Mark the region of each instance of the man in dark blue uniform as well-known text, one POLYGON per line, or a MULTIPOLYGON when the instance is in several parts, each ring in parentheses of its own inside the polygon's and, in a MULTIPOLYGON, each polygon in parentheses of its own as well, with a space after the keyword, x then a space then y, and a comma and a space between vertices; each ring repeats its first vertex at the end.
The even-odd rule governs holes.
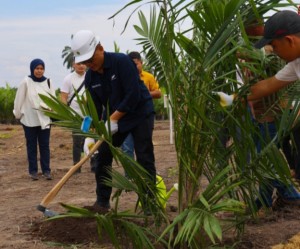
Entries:
MULTIPOLYGON (((83 63, 89 68, 85 78, 85 86, 90 93, 96 106, 99 117, 103 117, 106 121, 105 125, 107 129, 111 131, 113 145, 119 148, 129 133, 133 134, 137 162, 144 167, 151 177, 151 181, 155 184, 156 170, 152 139, 152 135, 154 123, 154 113, 153 102, 148 90, 140 79, 136 66, 130 57, 124 54, 106 52, 101 45, 99 39, 90 30, 79 30, 73 37, 71 43, 71 47, 75 57, 75 63, 83 63), (105 117, 108 112, 110 117, 105 117)), ((113 189, 103 183, 103 178, 110 178, 109 173, 113 158, 112 153, 107 143, 103 142, 99 148, 98 161, 95 173, 97 186, 96 190, 97 196, 97 200, 94 206, 104 210, 110 209, 110 197, 113 189)))

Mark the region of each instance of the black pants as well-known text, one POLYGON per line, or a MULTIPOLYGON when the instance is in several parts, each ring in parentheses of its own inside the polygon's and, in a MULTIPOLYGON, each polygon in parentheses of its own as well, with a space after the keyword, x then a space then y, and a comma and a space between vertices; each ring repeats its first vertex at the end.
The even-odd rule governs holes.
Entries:
MULTIPOLYGON (((155 183, 156 172, 155 163, 154 150, 152 141, 152 137, 154 124, 154 115, 151 115, 142 122, 139 125, 125 133, 118 132, 112 136, 112 142, 115 147, 120 147, 125 139, 129 133, 132 133, 134 141, 134 144, 137 162, 151 175, 154 183, 155 183)), ((104 141, 100 146, 98 150, 99 152, 97 158, 97 166, 95 172, 95 176, 97 185, 96 189, 97 197, 97 201, 100 205, 104 205, 108 203, 112 192, 112 188, 110 186, 106 186, 102 181, 106 178, 111 178, 109 174, 112 164, 113 156, 108 144, 104 141)))
POLYGON ((50 128, 46 129, 41 129, 41 126, 31 127, 27 127, 29 126, 22 125, 24 130, 26 140, 27 154, 27 155, 29 166, 28 165, 29 174, 33 174, 38 173, 38 167, 37 156, 38 152, 37 150, 37 146, 39 147, 40 157, 40 161, 42 172, 43 174, 52 172, 51 171, 50 166, 50 128))
POLYGON ((81 136, 77 134, 74 132, 72 132, 73 147, 72 151, 73 157, 73 163, 74 165, 78 163, 79 162, 81 158, 81 154, 83 150, 83 146, 85 138, 84 136, 81 136))

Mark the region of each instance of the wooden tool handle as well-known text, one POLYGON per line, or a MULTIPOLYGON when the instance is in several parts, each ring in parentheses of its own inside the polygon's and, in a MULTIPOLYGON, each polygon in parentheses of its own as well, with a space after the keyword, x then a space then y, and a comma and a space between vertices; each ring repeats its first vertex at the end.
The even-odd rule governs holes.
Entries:
POLYGON ((70 169, 58 183, 50 190, 48 194, 44 197, 39 206, 42 207, 46 207, 54 198, 58 193, 63 186, 76 171, 90 158, 102 143, 103 142, 102 140, 98 140, 90 151, 89 154, 84 157, 76 164, 70 168, 70 169))

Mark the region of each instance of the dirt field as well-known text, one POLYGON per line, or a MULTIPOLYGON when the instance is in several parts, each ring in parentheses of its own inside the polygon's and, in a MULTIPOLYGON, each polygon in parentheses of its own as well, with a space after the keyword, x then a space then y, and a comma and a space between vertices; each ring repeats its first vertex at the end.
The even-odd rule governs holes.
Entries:
MULTIPOLYGON (((32 181, 28 175, 24 134, 20 125, 0 125, 0 197, 1 202, 0 209, 0 248, 15 248, 19 249, 40 248, 63 248, 63 245, 72 245, 79 244, 75 248, 110 248, 109 244, 103 240, 99 245, 96 232, 96 225, 91 222, 82 222, 77 219, 51 222, 44 222, 45 218, 41 212, 37 211, 36 207, 48 192, 66 173, 72 164, 71 150, 72 146, 70 132, 54 126, 51 132, 51 166, 54 180, 48 181, 40 177, 39 181, 32 181)), ((286 208, 265 219, 249 223, 246 227, 246 232, 240 244, 235 248, 270 248, 276 244, 276 248, 300 248, 300 240, 297 236, 292 239, 296 241, 293 245, 283 247, 278 244, 286 242, 300 231, 300 210, 295 208, 286 208)), ((94 176, 91 172, 87 163, 82 169, 82 173, 74 175, 67 183, 47 208, 59 212, 65 211, 59 204, 61 202, 81 207, 94 204, 95 198, 95 187, 94 176)), ((158 172, 163 176, 168 189, 174 184, 174 169, 176 165, 176 156, 174 146, 169 144, 169 122, 156 122, 154 133, 156 164, 158 172)), ((136 200, 136 195, 132 193, 123 193, 121 197, 119 207, 124 210, 133 208, 136 200)), ((167 210, 172 216, 171 206, 177 206, 176 193, 169 199, 167 210)), ((123 170, 119 165, 113 165, 116 169, 123 170)), ((226 237, 231 237, 228 233, 226 237)))

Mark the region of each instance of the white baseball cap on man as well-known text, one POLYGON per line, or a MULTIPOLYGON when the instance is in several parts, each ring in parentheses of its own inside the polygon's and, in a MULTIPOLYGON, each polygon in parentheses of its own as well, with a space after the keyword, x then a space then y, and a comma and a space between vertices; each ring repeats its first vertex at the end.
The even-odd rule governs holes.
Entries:
POLYGON ((72 37, 71 44, 71 50, 73 51, 75 59, 75 63, 79 63, 89 59, 92 57, 95 51, 96 46, 100 43, 99 38, 96 37, 92 31, 88 30, 80 30, 72 37))

